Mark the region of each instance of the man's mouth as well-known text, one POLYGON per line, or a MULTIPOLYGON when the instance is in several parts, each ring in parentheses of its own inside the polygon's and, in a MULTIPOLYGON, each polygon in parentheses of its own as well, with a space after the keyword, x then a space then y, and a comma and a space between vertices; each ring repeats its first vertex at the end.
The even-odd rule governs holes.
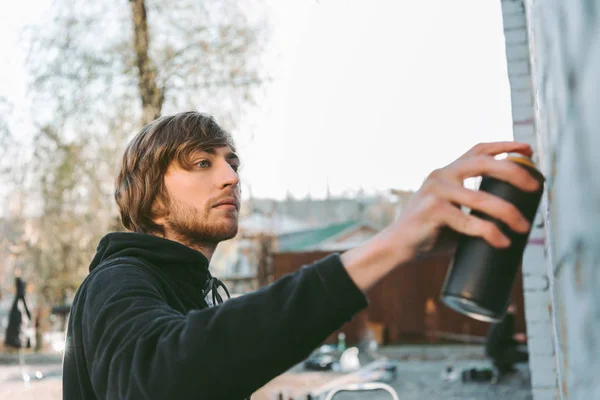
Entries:
POLYGON ((234 198, 228 198, 220 201, 216 203, 213 207, 213 208, 237 210, 239 209, 239 202, 234 198))

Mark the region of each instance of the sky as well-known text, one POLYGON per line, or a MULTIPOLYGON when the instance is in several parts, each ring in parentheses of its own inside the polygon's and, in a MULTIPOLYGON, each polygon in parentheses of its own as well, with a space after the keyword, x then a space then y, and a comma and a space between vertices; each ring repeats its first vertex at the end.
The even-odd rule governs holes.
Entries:
MULTIPOLYGON (((274 29, 272 50, 277 56, 265 60, 273 70, 275 80, 255 110, 246 117, 234 133, 243 161, 242 177, 245 196, 283 198, 288 193, 298 198, 310 195, 317 198, 325 195, 328 186, 333 195, 353 194, 361 189, 369 193, 392 189, 416 190, 430 171, 448 164, 480 141, 512 140, 510 102, 500 2, 475 0, 366 1, 350 0, 271 0, 274 29)), ((12 2, 10 12, 0 15, 0 94, 7 96, 18 106, 25 100, 25 74, 20 58, 10 56, 19 50, 18 31, 24 23, 31 22, 50 4, 50 0, 32 0, 28 2, 12 2)), ((25 120, 17 110, 16 117, 25 120)))

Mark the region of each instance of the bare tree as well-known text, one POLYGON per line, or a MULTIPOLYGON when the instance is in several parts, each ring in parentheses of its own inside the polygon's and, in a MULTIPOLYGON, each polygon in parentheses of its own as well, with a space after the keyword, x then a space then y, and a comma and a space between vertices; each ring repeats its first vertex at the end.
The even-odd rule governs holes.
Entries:
POLYGON ((195 109, 213 114, 232 129, 268 80, 261 64, 269 32, 264 5, 260 0, 242 2, 231 0, 142 0, 93 2, 78 0, 56 0, 47 20, 27 30, 25 36, 29 50, 27 65, 31 78, 32 118, 38 130, 35 140, 33 162, 28 171, 28 201, 37 203, 32 233, 25 239, 26 257, 31 266, 31 273, 46 303, 67 302, 84 275, 98 240, 108 230, 117 229, 115 205, 112 196, 118 158, 128 138, 141 126, 166 112, 195 109))
MULTIPOLYGON (((0 160, 0 188, 4 188, 2 193, 3 197, 7 195, 6 191, 12 188, 15 184, 15 175, 16 165, 13 157, 18 148, 17 143, 13 135, 9 126, 9 121, 12 110, 12 104, 5 98, 0 95, 0 149, 2 149, 0 160)), ((3 198, 2 204, 6 205, 9 202, 7 198, 3 198)), ((6 212, 6 210, 1 211, 6 212)))
POLYGON ((226 118, 232 123, 256 96, 256 90, 268 79, 261 63, 269 32, 264 15, 264 4, 258 0, 242 2, 231 0, 196 1, 192 0, 130 0, 128 10, 125 2, 114 0, 92 5, 81 0, 57 0, 50 24, 31 30, 29 35, 31 46, 29 61, 33 78, 33 87, 43 103, 59 103, 51 117, 59 110, 70 115, 91 115, 127 106, 145 123, 161 114, 164 108, 171 111, 189 108, 208 110, 221 119, 226 118))

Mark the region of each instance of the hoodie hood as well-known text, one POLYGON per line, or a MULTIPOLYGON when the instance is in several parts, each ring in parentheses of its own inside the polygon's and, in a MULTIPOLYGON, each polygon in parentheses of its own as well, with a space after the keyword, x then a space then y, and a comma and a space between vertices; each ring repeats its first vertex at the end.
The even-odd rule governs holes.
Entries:
POLYGON ((106 261, 121 257, 134 257, 140 259, 169 274, 183 276, 198 282, 203 282, 210 278, 209 265, 208 259, 200 252, 177 242, 153 235, 130 232, 112 232, 102 238, 97 248, 97 252, 90 265, 90 272, 106 261))

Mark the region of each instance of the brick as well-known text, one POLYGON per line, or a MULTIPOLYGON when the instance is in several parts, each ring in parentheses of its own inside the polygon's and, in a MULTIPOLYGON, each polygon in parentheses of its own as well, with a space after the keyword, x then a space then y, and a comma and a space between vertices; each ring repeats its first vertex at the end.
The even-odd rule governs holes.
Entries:
MULTIPOLYGON (((527 326, 531 325, 533 331, 544 332, 551 332, 550 318, 543 319, 544 314, 548 313, 548 308, 549 304, 541 302, 537 304, 533 304, 525 302, 524 306, 526 318, 532 317, 532 321, 527 320, 527 326)), ((529 292, 525 292, 526 295, 529 292)))
POLYGON ((553 333, 550 330, 550 323, 545 328, 542 328, 543 324, 532 324, 533 330, 531 333, 528 329, 528 343, 532 346, 544 349, 554 349, 553 333))
POLYGON ((520 15, 525 15, 525 11, 523 1, 506 0, 502 0, 501 3, 502 12, 503 16, 520 15))
POLYGON ((526 44, 522 44, 520 45, 506 45, 506 51, 507 61, 510 62, 522 60, 529 60, 529 46, 526 44))
POLYGON ((515 138, 535 136, 536 132, 535 131, 535 126, 532 122, 532 124, 526 125, 517 125, 513 126, 513 134, 515 138))
POLYGON ((515 95, 511 97, 511 105, 514 109, 514 107, 523 106, 533 107, 533 101, 532 96, 528 93, 524 91, 522 92, 515 92, 515 95))
MULTIPOLYGON (((516 96, 522 95, 524 94, 528 96, 533 96, 533 92, 532 87, 518 89, 511 86, 510 91, 511 99, 516 96)), ((510 81, 510 76, 509 78, 509 83, 510 81)))
MULTIPOLYGON (((551 320, 549 311, 547 306, 544 310, 543 307, 533 306, 526 308, 526 312, 527 324, 537 324, 544 325, 551 328, 551 320)), ((524 293, 527 295, 527 292, 524 293)))
MULTIPOLYGON (((524 262, 522 268, 522 272, 529 275, 547 275, 547 268, 545 264, 542 260, 537 261, 524 262)), ((521 137, 515 137, 515 140, 527 143, 529 142, 521 137)))
MULTIPOLYGON (((539 356, 532 357, 530 361, 529 360, 529 365, 531 370, 535 370, 539 368, 547 371, 552 370, 556 372, 556 359, 554 355, 537 355, 539 356)), ((556 385, 556 382, 552 383, 556 385)))
MULTIPOLYGON (((540 303, 528 303, 525 300, 525 315, 527 319, 531 318, 532 319, 527 321, 527 329, 531 329, 528 327, 531 325, 531 328, 535 333, 536 331, 539 336, 540 332, 552 333, 552 327, 550 318, 550 314, 548 312, 548 308, 550 304, 550 301, 546 302, 540 300, 540 303)), ((526 295, 529 292, 525 292, 526 295)))
POLYGON ((558 378, 555 355, 540 355, 530 354, 529 365, 531 373, 531 385, 533 389, 539 388, 541 389, 546 388, 557 389, 557 376, 558 378))
POLYGON ((549 336, 553 337, 553 327, 550 318, 546 318, 545 320, 542 320, 543 317, 548 315, 548 306, 541 305, 536 307, 529 307, 525 306, 526 325, 527 335, 536 338, 542 336, 549 336), (529 320, 529 316, 535 319, 536 314, 538 316, 537 320, 529 320))
POLYGON ((523 287, 524 291, 547 291, 549 287, 549 282, 548 277, 544 274, 529 274, 523 273, 523 287))
POLYGON ((545 307, 546 310, 551 301, 550 295, 550 291, 529 291, 525 293, 524 298, 526 308, 531 307, 532 309, 535 307, 545 307))
MULTIPOLYGON (((547 322, 535 322, 529 323, 529 321, 526 325, 527 333, 528 338, 534 338, 542 337, 546 336, 553 337, 552 328, 551 323, 547 322)), ((543 311, 541 309, 537 310, 538 312, 548 312, 548 307, 546 306, 543 311)))
MULTIPOLYGON (((528 303, 525 300, 525 315, 527 332, 531 331, 533 335, 539 336, 543 334, 550 335, 552 334, 552 322, 548 309, 550 305, 550 300, 546 302, 541 301, 537 304, 533 303, 528 303)), ((528 295, 526 291, 524 295, 528 295)))
POLYGON ((558 389, 556 388, 534 388, 536 389, 532 389, 533 400, 559 400, 559 396, 558 389))
POLYGON ((547 364, 542 366, 537 366, 532 370, 531 377, 531 384, 532 388, 555 388, 557 384, 557 373, 556 369, 552 364, 549 368, 547 364))
MULTIPOLYGON (((534 136, 515 135, 513 132, 513 137, 520 142, 528 143, 531 147, 533 149, 534 147, 537 152, 537 138, 534 136)), ((542 267, 540 262, 536 262, 537 267, 536 267, 535 271, 531 271, 531 272, 540 273, 545 273, 546 271, 545 267, 542 267)), ((526 268, 529 269, 530 267, 529 262, 526 268)))
POLYGON ((529 62, 528 60, 521 60, 523 61, 512 62, 507 64, 507 71, 509 76, 530 75, 530 71, 529 62))
POLYGON ((528 42, 528 35, 526 29, 523 29, 519 30, 513 30, 505 31, 504 33, 506 45, 522 44, 527 44, 528 42))
POLYGON ((518 121, 526 120, 531 119, 534 117, 534 111, 532 106, 517 106, 519 105, 512 107, 512 116, 513 120, 518 121))
MULTIPOLYGON (((542 275, 547 275, 547 268, 545 263, 543 260, 531 261, 526 261, 525 259, 522 268, 523 273, 529 274, 542 275)), ((515 136, 515 140, 523 142, 528 143, 528 140, 522 140, 525 138, 515 136)))
POLYGON ((535 338, 531 338, 527 343, 528 351, 531 356, 554 356, 554 344, 551 335, 548 335, 535 338))
POLYGON ((509 80, 512 91, 513 90, 530 89, 532 86, 532 80, 530 76, 509 76, 509 80))
MULTIPOLYGON (((536 136, 532 136, 516 135, 513 134, 514 139, 518 141, 528 143, 532 148, 536 153, 537 151, 537 140, 536 136)), ((538 266, 536 270, 531 272, 540 273, 545 272, 544 268, 538 266)))
MULTIPOLYGON (((547 324, 550 328, 552 322, 550 316, 548 308, 544 309, 536 307, 532 307, 531 309, 526 309, 527 317, 527 323, 540 324, 547 324)), ((527 292, 524 293, 527 295, 527 292)))
POLYGON ((526 17, 524 13, 517 13, 519 14, 505 15, 503 18, 503 27, 505 31, 510 31, 508 30, 527 28, 526 17))
POLYGON ((549 356, 537 356, 531 361, 537 366, 541 365, 539 364, 547 365, 551 365, 555 367, 556 367, 556 360, 555 356, 551 355, 547 355, 549 356))
MULTIPOLYGON (((544 248, 538 244, 529 244, 526 248, 523 256, 522 265, 522 272, 528 275, 534 274, 541 275, 547 275, 547 261, 545 257, 544 248)), ((534 135, 526 137, 522 134, 518 135, 514 134, 516 140, 528 142, 536 140, 534 135)))

